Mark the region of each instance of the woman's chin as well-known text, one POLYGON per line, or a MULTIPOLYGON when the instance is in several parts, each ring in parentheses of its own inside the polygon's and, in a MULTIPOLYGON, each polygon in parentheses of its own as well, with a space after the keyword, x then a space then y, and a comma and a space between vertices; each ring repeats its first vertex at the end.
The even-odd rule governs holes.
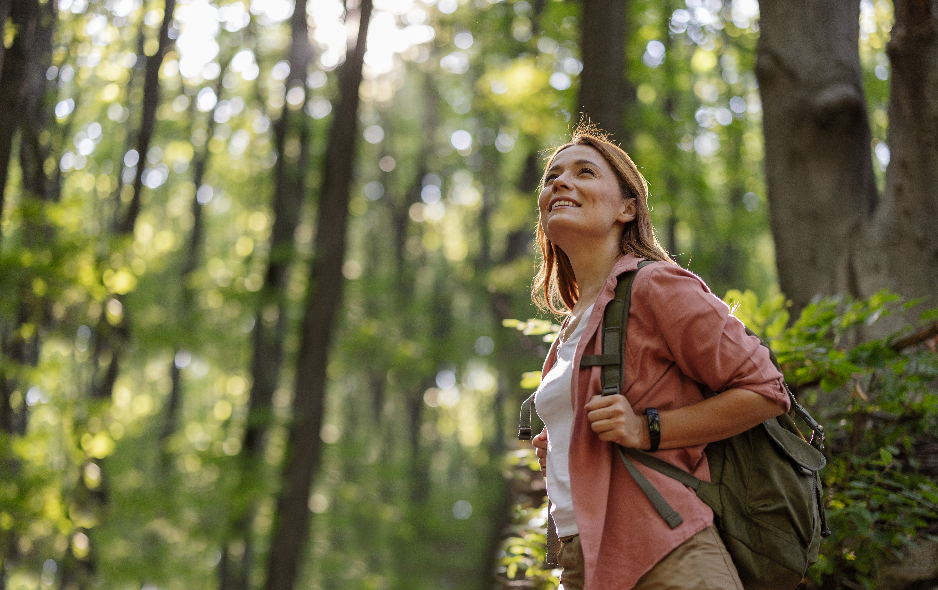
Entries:
POLYGON ((574 219, 556 218, 546 223, 545 234, 551 242, 559 246, 563 249, 566 247, 574 247, 586 241, 591 242, 596 240, 599 236, 595 227, 585 226, 574 219))

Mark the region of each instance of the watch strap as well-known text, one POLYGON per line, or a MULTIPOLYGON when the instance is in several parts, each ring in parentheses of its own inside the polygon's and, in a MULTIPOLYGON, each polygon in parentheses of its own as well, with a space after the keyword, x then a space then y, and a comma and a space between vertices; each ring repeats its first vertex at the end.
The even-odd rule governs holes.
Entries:
POLYGON ((661 430, 658 410, 655 408, 647 408, 645 412, 647 418, 649 434, 650 444, 649 452, 654 452, 658 450, 661 438, 661 430))

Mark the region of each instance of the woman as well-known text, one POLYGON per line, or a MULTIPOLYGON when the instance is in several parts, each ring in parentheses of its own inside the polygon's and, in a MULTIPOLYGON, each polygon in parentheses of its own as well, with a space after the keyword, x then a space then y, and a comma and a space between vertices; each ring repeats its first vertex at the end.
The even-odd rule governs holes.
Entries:
POLYGON ((532 293, 539 306, 555 313, 570 312, 545 362, 535 406, 546 427, 534 440, 552 504, 552 515, 562 542, 560 560, 564 590, 742 588, 736 571, 713 525, 713 513, 690 489, 664 475, 636 464, 683 519, 683 523, 670 530, 622 465, 614 444, 650 451, 701 479, 710 480, 705 445, 744 431, 789 409, 781 374, 773 367, 767 352, 698 277, 674 264, 656 241, 647 203, 647 184, 627 154, 590 128, 580 127, 569 142, 555 150, 547 165, 540 190, 537 240, 543 256, 532 293), (600 354, 603 309, 613 296, 618 274, 635 269, 642 259, 658 261, 643 268, 634 279, 625 346, 625 377, 621 395, 600 396, 600 367, 578 368, 583 354, 600 354), (654 440, 649 431, 649 409, 656 409, 661 440, 654 440))

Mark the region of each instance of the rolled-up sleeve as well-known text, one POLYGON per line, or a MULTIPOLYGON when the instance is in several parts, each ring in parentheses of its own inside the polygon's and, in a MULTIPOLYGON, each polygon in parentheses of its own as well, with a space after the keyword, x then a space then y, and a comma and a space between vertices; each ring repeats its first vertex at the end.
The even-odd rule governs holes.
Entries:
POLYGON ((727 389, 740 388, 755 392, 774 400, 786 409, 790 409, 790 401, 783 384, 783 377, 771 361, 768 350, 757 337, 747 334, 744 325, 730 313, 729 307, 711 292, 699 277, 674 265, 666 264, 654 264, 638 274, 634 286, 643 307, 647 306, 652 313, 660 335, 673 361, 686 376, 718 393, 727 389))

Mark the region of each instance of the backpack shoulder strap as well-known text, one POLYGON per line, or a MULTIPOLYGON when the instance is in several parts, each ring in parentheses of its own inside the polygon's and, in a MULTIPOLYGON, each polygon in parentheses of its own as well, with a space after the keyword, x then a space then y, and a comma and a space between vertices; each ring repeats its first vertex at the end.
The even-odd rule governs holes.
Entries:
POLYGON ((620 394, 624 375, 623 356, 631 298, 631 287, 638 270, 655 261, 645 260, 639 263, 636 270, 623 273, 619 275, 613 299, 608 303, 604 311, 602 331, 602 355, 584 355, 581 359, 580 368, 602 366, 601 379, 602 395, 620 394))
MULTIPOLYGON (((631 285, 638 270, 654 261, 642 260, 635 271, 627 271, 619 276, 613 299, 607 305, 604 313, 602 333, 602 355, 583 355, 580 367, 603 366, 602 377, 603 395, 620 393, 623 373, 622 366, 622 355, 630 305, 631 285)), ((533 392, 522 404, 520 414, 518 440, 532 440, 532 415, 535 395, 533 392)))
MULTIPOLYGON (((603 395, 620 394, 624 377, 624 349, 631 298, 631 288, 638 270, 654 261, 645 260, 640 262, 637 269, 619 275, 614 297, 606 306, 603 319, 602 334, 602 353, 598 355, 583 355, 579 368, 602 366, 601 381, 603 395)), ((619 446, 619 453, 625 467, 654 508, 672 529, 681 524, 684 520, 668 503, 654 486, 625 455, 629 455, 645 465, 672 477, 695 489, 700 484, 700 480, 672 465, 640 450, 634 449, 625 449, 619 446)))
POLYGON ((524 441, 532 440, 533 434, 531 422, 532 422, 532 410, 536 393, 536 392, 530 395, 523 403, 521 407, 519 426, 518 439, 524 441))

